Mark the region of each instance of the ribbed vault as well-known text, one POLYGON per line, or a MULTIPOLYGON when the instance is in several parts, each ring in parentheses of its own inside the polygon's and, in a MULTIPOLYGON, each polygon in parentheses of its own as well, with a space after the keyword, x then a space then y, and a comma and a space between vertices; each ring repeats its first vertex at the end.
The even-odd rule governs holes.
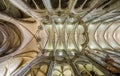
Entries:
POLYGON ((120 74, 120 17, 120 0, 0 0, 0 76, 119 76, 120 74))

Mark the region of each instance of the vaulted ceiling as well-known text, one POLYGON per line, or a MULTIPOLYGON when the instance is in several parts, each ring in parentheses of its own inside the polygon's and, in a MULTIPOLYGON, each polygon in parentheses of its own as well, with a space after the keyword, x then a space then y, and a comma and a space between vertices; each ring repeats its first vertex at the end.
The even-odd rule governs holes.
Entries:
POLYGON ((120 0, 0 0, 0 76, 119 76, 120 74, 120 0))

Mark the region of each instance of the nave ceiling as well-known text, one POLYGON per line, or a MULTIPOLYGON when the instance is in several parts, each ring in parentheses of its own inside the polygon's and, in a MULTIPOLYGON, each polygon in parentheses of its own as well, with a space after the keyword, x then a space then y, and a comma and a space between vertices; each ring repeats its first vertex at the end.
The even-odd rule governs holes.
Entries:
POLYGON ((0 0, 0 76, 119 76, 120 74, 120 0, 0 0))

